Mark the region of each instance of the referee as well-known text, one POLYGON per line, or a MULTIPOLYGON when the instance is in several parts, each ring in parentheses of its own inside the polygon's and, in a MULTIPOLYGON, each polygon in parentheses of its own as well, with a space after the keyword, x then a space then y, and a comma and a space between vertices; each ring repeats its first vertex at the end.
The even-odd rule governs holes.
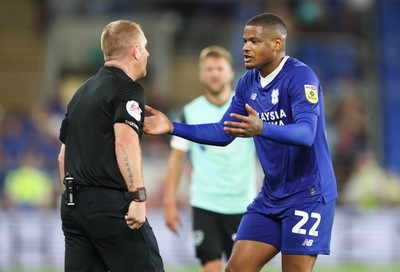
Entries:
POLYGON ((66 189, 63 193, 61 207, 62 228, 65 238, 65 272, 105 271, 118 272, 136 271, 141 272, 164 271, 162 261, 155 236, 146 218, 146 192, 142 175, 142 162, 140 145, 144 116, 145 94, 143 88, 135 81, 146 75, 147 61, 149 54, 146 48, 147 40, 140 26, 136 22, 121 20, 109 23, 103 30, 101 38, 101 46, 105 61, 104 66, 81 86, 70 101, 60 131, 61 148, 59 156, 60 177, 66 189))

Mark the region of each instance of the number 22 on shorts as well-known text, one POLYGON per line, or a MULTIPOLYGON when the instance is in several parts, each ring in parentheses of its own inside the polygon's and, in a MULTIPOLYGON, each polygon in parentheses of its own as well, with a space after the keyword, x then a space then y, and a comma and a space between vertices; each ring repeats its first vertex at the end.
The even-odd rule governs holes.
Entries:
POLYGON ((313 225, 309 230, 308 234, 312 236, 318 236, 318 231, 316 231, 316 230, 319 225, 321 221, 321 216, 319 213, 313 212, 312 211, 311 216, 306 212, 298 210, 295 210, 295 215, 301 217, 300 221, 292 228, 292 232, 294 233, 303 234, 303 235, 307 233, 307 229, 302 228, 310 218, 310 217, 314 219, 315 219, 315 223, 313 225))

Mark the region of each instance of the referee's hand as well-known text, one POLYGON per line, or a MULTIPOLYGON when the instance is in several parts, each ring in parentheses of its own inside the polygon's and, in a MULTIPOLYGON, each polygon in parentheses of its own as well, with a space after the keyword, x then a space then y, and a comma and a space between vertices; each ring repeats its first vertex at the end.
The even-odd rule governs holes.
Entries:
POLYGON ((130 229, 138 229, 145 223, 146 219, 146 215, 145 202, 138 202, 132 201, 129 206, 129 208, 128 212, 125 216, 125 220, 130 229))

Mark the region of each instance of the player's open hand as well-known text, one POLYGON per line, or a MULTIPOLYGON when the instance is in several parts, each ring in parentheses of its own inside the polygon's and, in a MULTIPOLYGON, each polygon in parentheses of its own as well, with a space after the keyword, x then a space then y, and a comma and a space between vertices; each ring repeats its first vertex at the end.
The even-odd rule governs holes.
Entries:
POLYGON ((251 106, 246 103, 245 107, 249 115, 247 116, 242 115, 234 113, 231 113, 230 116, 242 122, 224 121, 224 130, 230 135, 237 137, 251 137, 255 136, 260 135, 263 129, 263 122, 259 119, 258 114, 251 106))
POLYGON ((147 105, 145 105, 145 110, 152 115, 146 116, 144 120, 143 130, 145 134, 154 135, 161 135, 165 134, 170 133, 173 131, 173 127, 172 123, 166 115, 159 111, 147 105))

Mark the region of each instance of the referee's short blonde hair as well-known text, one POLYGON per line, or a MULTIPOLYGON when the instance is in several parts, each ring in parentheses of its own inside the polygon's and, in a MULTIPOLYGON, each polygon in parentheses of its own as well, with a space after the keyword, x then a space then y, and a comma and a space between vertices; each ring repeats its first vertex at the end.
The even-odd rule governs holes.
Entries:
POLYGON ((128 48, 138 42, 139 36, 141 32, 141 28, 139 24, 133 21, 123 20, 119 20, 110 23, 104 28, 101 37, 101 48, 103 52, 105 62, 106 61, 117 60, 123 58, 127 53, 128 48))

